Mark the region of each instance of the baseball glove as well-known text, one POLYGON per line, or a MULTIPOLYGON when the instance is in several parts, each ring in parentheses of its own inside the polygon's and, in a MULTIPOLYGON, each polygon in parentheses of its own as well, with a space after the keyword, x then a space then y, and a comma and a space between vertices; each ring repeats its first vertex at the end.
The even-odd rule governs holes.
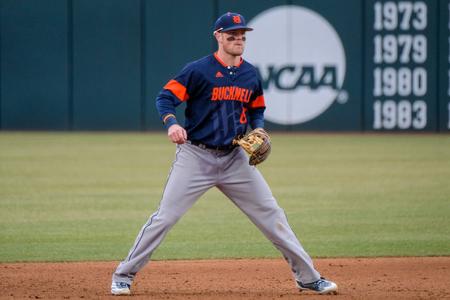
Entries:
POLYGON ((268 134, 264 129, 260 128, 256 128, 241 138, 237 138, 233 140, 233 145, 239 145, 250 155, 249 162, 250 165, 256 165, 261 163, 266 160, 269 155, 271 151, 271 143, 270 138, 268 134))

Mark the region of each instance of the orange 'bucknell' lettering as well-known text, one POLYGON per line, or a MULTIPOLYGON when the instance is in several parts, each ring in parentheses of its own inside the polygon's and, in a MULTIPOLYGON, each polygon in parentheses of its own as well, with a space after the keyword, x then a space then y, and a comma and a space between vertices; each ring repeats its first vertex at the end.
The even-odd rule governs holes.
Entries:
POLYGON ((247 89, 234 86, 225 86, 223 87, 215 87, 212 89, 211 98, 212 101, 231 100, 238 101, 246 103, 250 102, 250 99, 254 91, 247 89))

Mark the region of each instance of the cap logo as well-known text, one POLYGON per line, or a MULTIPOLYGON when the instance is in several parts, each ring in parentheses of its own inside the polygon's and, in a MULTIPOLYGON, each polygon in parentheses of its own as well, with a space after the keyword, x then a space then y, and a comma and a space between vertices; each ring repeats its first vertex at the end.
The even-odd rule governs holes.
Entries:
POLYGON ((240 16, 233 16, 233 22, 237 24, 241 23, 241 20, 240 16))

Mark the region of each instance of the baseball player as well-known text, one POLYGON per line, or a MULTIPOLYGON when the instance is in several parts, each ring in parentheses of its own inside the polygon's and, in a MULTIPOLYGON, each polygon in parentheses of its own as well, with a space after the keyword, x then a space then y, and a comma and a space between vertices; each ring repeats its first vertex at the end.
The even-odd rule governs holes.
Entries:
POLYGON ((217 52, 186 65, 180 73, 166 84, 156 99, 156 105, 171 141, 177 144, 175 158, 166 183, 161 201, 158 209, 143 226, 127 256, 119 265, 112 276, 111 294, 116 295, 130 294, 130 288, 136 274, 147 262, 168 232, 195 202, 202 195, 212 187, 216 187, 228 197, 238 208, 242 210, 283 255, 292 270, 297 286, 300 290, 308 289, 323 294, 336 293, 337 287, 336 283, 323 279, 314 267, 310 257, 303 248, 289 225, 284 212, 278 205, 268 185, 256 167, 249 165, 247 156, 243 149, 233 144, 233 139, 237 136, 245 134, 249 126, 254 129, 262 129, 264 125, 264 116, 265 104, 261 82, 254 67, 241 57, 244 51, 247 31, 251 31, 242 15, 230 12, 219 17, 215 23, 213 34, 218 44, 217 52), (175 107, 186 101, 184 128, 178 124, 175 114, 175 107))

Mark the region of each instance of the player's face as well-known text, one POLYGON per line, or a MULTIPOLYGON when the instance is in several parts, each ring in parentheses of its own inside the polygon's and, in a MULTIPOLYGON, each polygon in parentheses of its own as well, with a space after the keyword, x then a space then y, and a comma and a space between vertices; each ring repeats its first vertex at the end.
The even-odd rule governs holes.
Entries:
POLYGON ((223 47, 223 50, 227 53, 234 56, 238 56, 242 55, 244 51, 245 45, 246 36, 245 35, 246 31, 244 30, 235 30, 231 31, 223 32, 221 34, 221 43, 223 47))

